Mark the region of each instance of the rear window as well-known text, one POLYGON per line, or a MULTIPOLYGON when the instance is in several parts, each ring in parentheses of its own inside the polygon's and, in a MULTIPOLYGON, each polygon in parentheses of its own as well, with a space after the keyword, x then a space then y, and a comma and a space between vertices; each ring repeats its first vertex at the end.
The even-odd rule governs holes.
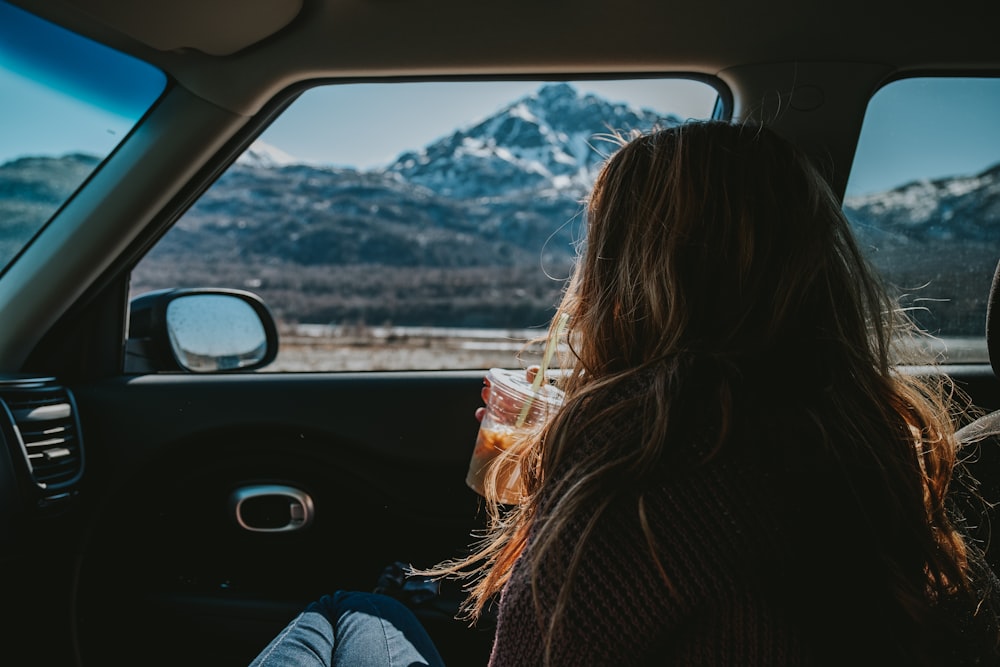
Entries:
POLYGON ((688 78, 584 81, 474 81, 341 84, 311 88, 296 100, 176 224, 132 273, 133 295, 168 287, 226 286, 250 290, 263 298, 279 322, 280 354, 266 371, 327 371, 475 369, 511 365, 525 342, 543 333, 552 316, 583 232, 582 203, 604 158, 615 148, 607 135, 711 117, 720 95, 703 81, 688 78))
POLYGON ((937 338, 937 351, 945 362, 986 362, 985 323, 989 291, 1000 250, 1000 114, 1000 79, 929 77, 898 80, 880 89, 869 103, 843 206, 868 254, 919 324, 937 338))

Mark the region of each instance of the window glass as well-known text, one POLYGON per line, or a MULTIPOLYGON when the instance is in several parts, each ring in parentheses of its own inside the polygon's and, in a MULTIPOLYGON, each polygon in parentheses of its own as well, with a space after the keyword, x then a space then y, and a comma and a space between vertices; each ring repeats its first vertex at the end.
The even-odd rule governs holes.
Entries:
POLYGON ((225 286, 250 290, 263 298, 279 322, 279 357, 265 371, 475 369, 512 365, 525 342, 544 333, 558 301, 582 232, 582 202, 603 159, 615 148, 606 135, 712 116, 718 91, 700 80, 643 80, 621 81, 518 81, 408 82, 332 85, 310 89, 297 99, 176 224, 132 273, 133 294, 169 287, 225 286))
POLYGON ((142 62, 53 25, 0 0, 0 186, 0 273, 103 160, 116 147, 163 91, 167 80, 162 72, 142 62))
POLYGON ((1000 252, 1000 113, 1000 78, 916 78, 897 81, 882 88, 869 103, 843 206, 866 251, 922 327, 937 337, 943 359, 952 362, 988 362, 985 340, 985 320, 989 289, 1000 252))

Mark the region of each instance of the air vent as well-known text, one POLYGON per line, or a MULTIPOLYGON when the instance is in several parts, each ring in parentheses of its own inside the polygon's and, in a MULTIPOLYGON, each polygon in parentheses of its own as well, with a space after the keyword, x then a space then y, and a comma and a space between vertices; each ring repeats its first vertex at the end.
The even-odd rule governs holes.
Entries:
POLYGON ((84 463, 82 439, 74 400, 69 390, 59 385, 51 378, 13 378, 0 377, 0 403, 5 409, 13 427, 13 440, 19 445, 26 464, 29 480, 37 491, 40 503, 48 503, 71 496, 75 485, 82 476, 84 463))

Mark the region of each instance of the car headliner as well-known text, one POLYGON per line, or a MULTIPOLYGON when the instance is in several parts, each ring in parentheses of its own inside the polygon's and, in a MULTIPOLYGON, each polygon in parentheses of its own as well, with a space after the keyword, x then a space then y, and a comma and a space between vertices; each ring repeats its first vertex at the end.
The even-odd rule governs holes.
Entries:
POLYGON ((685 71, 718 76, 735 67, 773 63, 848 62, 876 65, 891 73, 1000 67, 995 28, 996 6, 990 2, 959 3, 846 0, 835 2, 772 0, 767 2, 622 0, 616 2, 515 0, 499 5, 442 0, 149 0, 13 0, 17 4, 156 63, 190 89, 232 111, 251 113, 273 92, 303 78, 518 74, 685 71))

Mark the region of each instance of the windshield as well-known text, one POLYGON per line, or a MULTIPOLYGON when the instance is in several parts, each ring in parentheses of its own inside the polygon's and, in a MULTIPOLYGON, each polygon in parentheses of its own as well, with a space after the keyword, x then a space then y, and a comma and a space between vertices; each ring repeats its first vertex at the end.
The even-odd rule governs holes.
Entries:
POLYGON ((104 159, 115 149, 162 93, 166 84, 165 74, 147 64, 54 25, 0 0, 0 133, 0 273, 4 270, 104 159))

